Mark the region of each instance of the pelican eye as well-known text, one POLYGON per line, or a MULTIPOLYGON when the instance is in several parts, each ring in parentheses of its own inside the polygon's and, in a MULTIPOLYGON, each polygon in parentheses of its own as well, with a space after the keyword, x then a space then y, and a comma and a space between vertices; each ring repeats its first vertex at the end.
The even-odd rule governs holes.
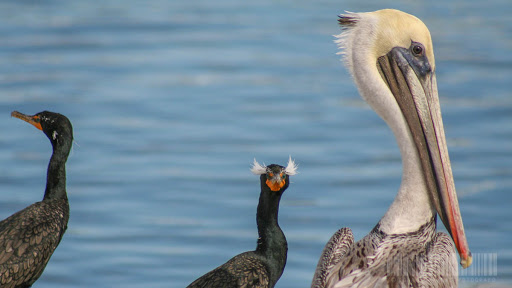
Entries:
POLYGON ((418 43, 413 43, 411 49, 413 55, 417 57, 422 56, 423 56, 424 52, 424 49, 422 45, 418 43))

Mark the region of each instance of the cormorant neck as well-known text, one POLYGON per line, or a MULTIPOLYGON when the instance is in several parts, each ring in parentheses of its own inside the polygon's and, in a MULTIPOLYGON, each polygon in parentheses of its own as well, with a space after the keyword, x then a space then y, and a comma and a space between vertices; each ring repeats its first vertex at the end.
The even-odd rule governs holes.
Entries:
POLYGON ((70 144, 64 143, 62 144, 53 144, 53 153, 50 160, 48 167, 47 174, 47 181, 46 188, 43 200, 67 199, 66 186, 66 172, 65 167, 67 159, 69 154, 70 148, 70 144))
POLYGON ((267 191, 263 191, 260 195, 257 211, 257 222, 259 238, 258 242, 257 251, 268 251, 270 247, 275 246, 274 244, 276 240, 284 240, 284 236, 278 224, 278 214, 280 198, 279 192, 273 192, 269 190, 267 191))
POLYGON ((275 282, 280 277, 286 263, 287 251, 287 242, 284 234, 278 224, 278 216, 279 204, 282 191, 275 192, 271 191, 262 180, 262 189, 257 210, 257 222, 259 238, 257 244, 256 252, 262 255, 269 260, 268 263, 271 267, 272 277, 275 282))

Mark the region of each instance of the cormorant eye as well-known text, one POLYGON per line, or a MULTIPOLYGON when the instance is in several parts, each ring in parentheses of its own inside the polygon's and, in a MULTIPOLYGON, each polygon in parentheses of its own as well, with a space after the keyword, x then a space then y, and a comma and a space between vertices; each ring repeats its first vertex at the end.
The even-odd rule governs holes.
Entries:
POLYGON ((282 179, 285 179, 286 175, 283 173, 280 174, 280 175, 282 179))
POLYGON ((270 177, 274 177, 274 175, 271 171, 268 175, 270 177))
POLYGON ((423 56, 424 49, 422 45, 418 43, 414 43, 412 46, 412 49, 411 49, 414 56, 418 57, 419 56, 423 56))

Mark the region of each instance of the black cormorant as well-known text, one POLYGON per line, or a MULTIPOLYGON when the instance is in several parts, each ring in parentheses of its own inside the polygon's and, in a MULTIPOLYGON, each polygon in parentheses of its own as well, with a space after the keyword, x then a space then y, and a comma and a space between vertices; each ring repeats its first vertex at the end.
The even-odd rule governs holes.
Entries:
POLYGON ((278 217, 279 203, 282 195, 289 185, 289 175, 296 175, 296 164, 290 159, 286 168, 282 166, 274 164, 267 166, 263 166, 254 160, 254 165, 251 171, 255 174, 260 175, 261 190, 257 212, 257 223, 259 236, 256 250, 243 253, 232 258, 224 264, 209 272, 196 280, 188 286, 188 288, 245 287, 270 288, 274 286, 282 274, 286 263, 287 255, 287 242, 285 236, 280 228, 278 224, 278 217))
POLYGON ((53 149, 53 153, 50 160, 47 173, 47 182, 43 200, 31 205, 0 222, 0 287, 4 288, 21 287, 30 287, 41 275, 54 251, 60 242, 67 227, 69 216, 69 205, 66 190, 66 177, 65 166, 73 140, 72 126, 68 118, 60 114, 46 111, 41 112, 31 116, 15 111, 10 116, 26 121, 44 132, 51 142, 53 149))

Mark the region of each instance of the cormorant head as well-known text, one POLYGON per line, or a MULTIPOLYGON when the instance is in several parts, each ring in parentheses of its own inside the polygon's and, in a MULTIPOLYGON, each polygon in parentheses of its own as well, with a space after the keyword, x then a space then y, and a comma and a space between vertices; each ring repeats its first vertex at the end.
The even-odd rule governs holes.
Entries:
POLYGON ((261 179, 270 190, 275 192, 282 191, 286 190, 289 184, 289 176, 297 174, 297 166, 294 162, 290 157, 286 168, 276 164, 272 164, 268 166, 262 165, 255 160, 251 169, 252 173, 257 175, 261 175, 261 179))
POLYGON ((18 118, 31 124, 38 129, 43 131, 50 140, 53 146, 56 144, 67 142, 71 143, 71 141, 63 141, 60 139, 73 140, 73 135, 72 126, 70 122, 67 117, 61 114, 47 111, 43 111, 38 113, 34 115, 28 115, 21 113, 17 111, 13 111, 11 114, 12 117, 18 118))

